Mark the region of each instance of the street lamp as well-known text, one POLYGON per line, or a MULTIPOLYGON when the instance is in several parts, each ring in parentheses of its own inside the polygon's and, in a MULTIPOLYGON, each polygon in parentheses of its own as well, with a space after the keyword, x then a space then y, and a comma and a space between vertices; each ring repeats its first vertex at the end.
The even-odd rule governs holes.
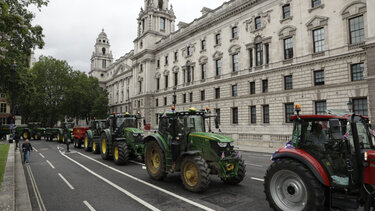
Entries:
POLYGON ((350 113, 352 112, 352 108, 353 104, 350 98, 348 102, 347 101, 347 106, 350 113))

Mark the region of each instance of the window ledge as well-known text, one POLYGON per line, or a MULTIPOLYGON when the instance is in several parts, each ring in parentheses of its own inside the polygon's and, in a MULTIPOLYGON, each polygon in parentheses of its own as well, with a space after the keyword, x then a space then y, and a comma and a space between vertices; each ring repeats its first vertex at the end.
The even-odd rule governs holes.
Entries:
POLYGON ((266 27, 264 26, 261 27, 257 29, 253 29, 255 30, 251 31, 251 33, 255 33, 256 32, 261 31, 266 27))
POLYGON ((351 50, 363 47, 365 44, 365 42, 359 42, 361 43, 350 44, 348 45, 349 49, 350 50, 351 50))
POLYGON ((170 65, 166 64, 165 63, 164 67, 168 67, 170 65))
POLYGON ((217 75, 216 77, 215 75, 215 79, 220 79, 221 77, 221 75, 217 75))
POLYGON ((208 51, 205 49, 204 49, 200 51, 200 53, 204 53, 208 51))
POLYGON ((313 8, 311 8, 307 11, 310 13, 315 10, 320 8, 323 9, 325 5, 323 4, 320 5, 313 8))
POLYGON ((174 64, 179 62, 177 61, 179 60, 174 60, 173 62, 174 64))
POLYGON ((263 65, 259 65, 261 66, 256 66, 255 68, 256 72, 258 70, 262 70, 263 69, 263 65))
POLYGON ((285 64, 289 64, 293 63, 293 58, 289 58, 291 59, 285 59, 283 62, 284 66, 285 64))
POLYGON ((221 46, 221 43, 217 44, 216 45, 215 43, 214 48, 216 48, 221 46))
POLYGON ((206 80, 205 79, 201 79, 200 83, 201 82, 205 82, 206 80))
POLYGON ((232 71, 231 75, 234 76, 238 75, 239 72, 237 71, 233 72, 232 71))
POLYGON ((320 52, 314 53, 312 55, 312 58, 316 58, 320 57, 325 56, 325 51, 320 52))
POLYGON ((293 19, 293 16, 290 16, 281 20, 280 19, 280 23, 282 23, 293 19))
POLYGON ((229 41, 231 42, 235 41, 239 39, 239 37, 238 36, 233 38, 229 41))

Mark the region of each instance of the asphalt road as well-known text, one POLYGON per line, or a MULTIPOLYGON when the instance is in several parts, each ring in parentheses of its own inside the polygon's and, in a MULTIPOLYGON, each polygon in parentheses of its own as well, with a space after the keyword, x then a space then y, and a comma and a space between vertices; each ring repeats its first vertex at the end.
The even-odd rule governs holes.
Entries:
POLYGON ((241 152, 246 164, 246 177, 243 182, 238 185, 225 185, 216 175, 211 175, 211 183, 207 191, 203 193, 192 193, 184 189, 179 173, 171 174, 163 181, 154 181, 148 176, 147 171, 143 164, 136 162, 132 162, 124 166, 117 166, 111 161, 103 161, 100 155, 96 155, 81 149, 74 149, 71 144, 71 153, 65 153, 67 146, 53 142, 47 142, 43 141, 31 141, 35 150, 31 154, 30 163, 24 165, 33 210, 144 210, 243 210, 270 210, 266 201, 263 189, 263 176, 270 163, 270 154, 246 152, 241 152))

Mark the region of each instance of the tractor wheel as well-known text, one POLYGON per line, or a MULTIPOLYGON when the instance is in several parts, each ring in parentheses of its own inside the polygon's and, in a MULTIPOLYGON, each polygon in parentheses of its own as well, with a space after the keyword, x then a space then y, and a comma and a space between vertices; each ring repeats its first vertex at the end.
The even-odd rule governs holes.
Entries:
POLYGON ((145 163, 148 173, 152 179, 158 180, 162 180, 167 174, 165 170, 166 165, 164 153, 156 141, 152 141, 147 143, 145 153, 145 163))
POLYGON ((60 143, 62 142, 62 138, 63 138, 62 134, 58 133, 57 136, 57 142, 60 143))
POLYGON ((240 183, 244 179, 246 172, 246 166, 243 160, 242 159, 239 161, 237 175, 233 177, 224 179, 221 179, 226 183, 234 185, 240 183))
POLYGON ((30 139, 30 135, 28 131, 26 130, 25 130, 22 135, 22 136, 24 140, 29 139, 30 139))
POLYGON ((266 198, 271 208, 275 210, 305 210, 318 211, 323 210, 325 202, 324 188, 307 167, 306 167, 301 163, 292 159, 280 159, 272 164, 268 169, 266 173, 264 185, 265 189, 266 198))
POLYGON ((95 154, 99 154, 100 152, 100 148, 99 144, 98 144, 94 141, 93 140, 92 147, 92 152, 95 154))
POLYGON ((201 156, 197 155, 198 156, 188 156, 184 158, 181 164, 181 178, 186 189, 193 192, 201 192, 207 189, 210 183, 209 172, 208 164, 206 162, 201 156))
POLYGON ((41 138, 41 137, 40 133, 35 133, 33 137, 35 141, 36 140, 40 140, 41 138))
POLYGON ((85 134, 84 143, 84 147, 85 151, 91 151, 90 142, 88 135, 89 134, 85 134))
POLYGON ((128 163, 129 159, 129 151, 126 143, 124 142, 116 142, 114 143, 113 152, 113 158, 116 165, 123 165, 127 163, 128 163))
POLYGON ((108 141, 108 139, 106 135, 106 134, 103 133, 101 137, 101 146, 100 148, 101 156, 103 160, 107 160, 110 159, 110 151, 111 147, 108 141))

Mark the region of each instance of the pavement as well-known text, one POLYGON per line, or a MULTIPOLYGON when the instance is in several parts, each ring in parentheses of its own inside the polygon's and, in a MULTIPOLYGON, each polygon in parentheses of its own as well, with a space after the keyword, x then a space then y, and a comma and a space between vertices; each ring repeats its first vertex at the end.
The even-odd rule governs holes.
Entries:
MULTIPOLYGON (((30 171, 25 174, 25 170, 29 171, 30 166, 23 167, 20 150, 15 150, 15 144, 11 144, 9 150, 7 162, 2 185, 0 193, 0 210, 9 211, 14 210, 18 210, 27 211, 32 210, 32 205, 31 201, 35 201, 35 197, 33 194, 29 194, 29 191, 33 192, 33 190, 28 187, 25 175, 30 175, 30 171)), ((262 147, 257 147, 241 145, 237 147, 240 151, 249 152, 254 152, 253 156, 258 157, 257 152, 261 156, 264 156, 264 153, 272 153, 277 149, 272 148, 262 147), (263 153, 262 155, 259 153, 263 153)), ((263 170, 259 173, 259 177, 262 178, 263 170)), ((253 165, 257 166, 256 164, 253 165)))

